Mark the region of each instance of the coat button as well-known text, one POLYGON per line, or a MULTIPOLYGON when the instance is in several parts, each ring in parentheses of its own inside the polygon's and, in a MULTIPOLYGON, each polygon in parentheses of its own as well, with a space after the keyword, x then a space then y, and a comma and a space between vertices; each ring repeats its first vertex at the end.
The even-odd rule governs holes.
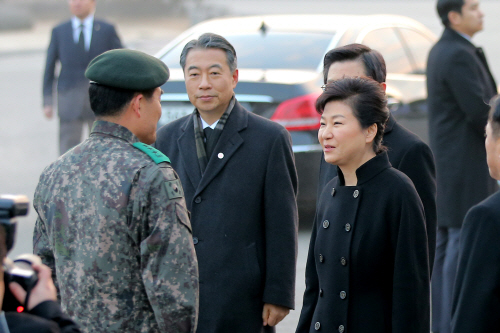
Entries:
POLYGON ((322 297, 323 295, 323 289, 320 289, 319 292, 319 296, 322 297))
POLYGON ((326 221, 323 221, 323 228, 325 228, 325 229, 329 227, 330 224, 328 220, 324 220, 326 221))
POLYGON ((347 223, 345 226, 346 233, 347 231, 348 233, 351 229, 351 227, 350 223, 347 223))
POLYGON ((340 261, 342 266, 346 266, 347 262, 347 261, 343 256, 340 261))
POLYGON ((201 197, 197 196, 199 197, 196 197, 194 201, 196 201, 194 202, 198 204, 201 203, 202 200, 201 197))
POLYGON ((324 262, 324 257, 321 253, 319 256, 319 260, 321 263, 324 262))
POLYGON ((197 237, 193 237, 193 243, 194 245, 198 244, 199 241, 197 237))
POLYGON ((331 195, 334 196, 336 192, 335 188, 332 188, 331 195))
POLYGON ((340 325, 338 329, 339 333, 343 333, 344 331, 344 326, 342 325, 340 325))
POLYGON ((340 297, 341 299, 345 299, 346 297, 346 292, 345 291, 341 291, 340 293, 340 297))
POLYGON ((316 322, 314 326, 314 327, 316 331, 320 330, 321 325, 320 322, 316 322))
POLYGON ((355 190, 353 194, 353 197, 356 198, 359 196, 359 191, 357 190, 355 190))

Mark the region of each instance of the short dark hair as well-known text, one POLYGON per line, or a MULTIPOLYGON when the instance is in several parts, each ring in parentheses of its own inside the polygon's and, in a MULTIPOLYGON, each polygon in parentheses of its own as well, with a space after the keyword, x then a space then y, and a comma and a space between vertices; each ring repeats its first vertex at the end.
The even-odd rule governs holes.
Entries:
POLYGON ((327 52, 324 58, 324 68, 323 66, 324 83, 327 83, 329 69, 333 63, 351 60, 358 60, 362 62, 365 68, 365 75, 380 83, 386 82, 386 72, 387 74, 385 61, 382 55, 377 51, 363 44, 353 43, 333 49, 327 52))
POLYGON ((499 138, 500 136, 500 95, 496 95, 491 99, 490 104, 490 109, 488 119, 488 123, 490 124, 492 131, 492 133, 495 138, 499 138))
POLYGON ((462 12, 462 7, 464 6, 465 2, 464 0, 438 0, 437 3, 437 11, 440 18, 442 22, 445 27, 449 27, 450 26, 450 22, 448 18, 448 16, 449 12, 453 11, 461 14, 462 12))
POLYGON ((212 33, 203 33, 198 39, 194 39, 188 42, 184 47, 181 53, 180 58, 180 64, 184 72, 186 61, 187 56, 190 50, 195 49, 206 49, 211 48, 216 49, 220 49, 225 52, 226 56, 227 63, 232 73, 236 70, 237 66, 237 59, 236 52, 233 46, 223 37, 219 35, 212 33))
POLYGON ((379 83, 369 78, 355 77, 347 77, 327 84, 326 83, 325 90, 318 98, 316 102, 316 109, 319 114, 323 114, 324 109, 327 103, 334 101, 340 101, 350 106, 354 115, 364 130, 374 124, 377 124, 377 132, 373 142, 373 149, 376 154, 386 150, 382 145, 382 139, 386 123, 389 117, 389 111, 387 107, 387 99, 384 91, 379 83))
POLYGON ((91 108, 96 117, 103 116, 116 116, 120 114, 128 103, 138 94, 143 94, 148 99, 152 98, 153 95, 156 88, 151 89, 144 91, 136 91, 106 86, 95 83, 91 83, 89 89, 89 95, 91 108))

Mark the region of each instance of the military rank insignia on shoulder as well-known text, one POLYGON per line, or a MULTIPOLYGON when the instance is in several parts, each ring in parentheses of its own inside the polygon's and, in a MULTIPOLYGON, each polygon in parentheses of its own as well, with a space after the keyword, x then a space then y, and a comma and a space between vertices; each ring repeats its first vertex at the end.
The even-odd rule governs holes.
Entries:
POLYGON ((142 151, 150 157, 157 164, 164 162, 166 162, 170 163, 170 159, 165 155, 161 152, 155 148, 151 146, 141 142, 136 142, 132 145, 136 148, 142 151))

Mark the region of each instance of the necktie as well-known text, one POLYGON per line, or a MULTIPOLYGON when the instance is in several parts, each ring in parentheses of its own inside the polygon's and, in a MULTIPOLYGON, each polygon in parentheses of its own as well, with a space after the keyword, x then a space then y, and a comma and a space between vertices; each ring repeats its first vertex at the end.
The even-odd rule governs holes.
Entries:
POLYGON ((481 47, 477 47, 476 49, 476 53, 485 67, 487 67, 487 63, 485 55, 483 49, 481 47))
POLYGON ((86 52, 85 45, 84 35, 83 28, 84 30, 84 26, 82 23, 79 27, 80 29, 80 33, 78 43, 78 47, 80 51, 85 52, 86 52))
POLYGON ((476 49, 476 53, 484 67, 488 76, 487 80, 488 79, 489 79, 493 88, 494 88, 494 92, 496 95, 496 84, 494 79, 489 68, 488 61, 487 63, 486 57, 482 48, 481 47, 477 47, 476 49))
POLYGON ((212 150, 210 146, 212 145, 210 143, 209 145, 210 138, 213 133, 214 130, 212 129, 213 128, 207 127, 203 129, 205 137, 205 145, 207 157, 209 160, 212 150))

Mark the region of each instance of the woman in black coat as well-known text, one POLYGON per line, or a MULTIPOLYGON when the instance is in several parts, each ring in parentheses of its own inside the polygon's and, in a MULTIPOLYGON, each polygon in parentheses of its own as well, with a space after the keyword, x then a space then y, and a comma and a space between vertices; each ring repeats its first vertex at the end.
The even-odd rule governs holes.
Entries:
MULTIPOLYGON (((460 236, 458 272, 455 280, 452 310, 452 333, 470 332, 479 333, 500 332, 500 192, 497 192, 470 209, 466 215, 460 236)), ((486 138, 485 143, 489 172, 492 178, 500 181, 500 100, 497 96, 492 104, 486 129, 486 138)))
POLYGON ((430 332, 430 291, 428 249, 424 214, 422 204, 412 183, 406 175, 392 168, 381 144, 385 124, 389 116, 383 89, 373 80, 361 78, 346 78, 326 85, 325 91, 317 100, 316 108, 322 116, 318 137, 323 149, 326 161, 338 166, 338 176, 331 180, 323 190, 319 200, 311 240, 306 270, 306 288, 303 307, 296 333, 321 332, 371 332, 430 332))

